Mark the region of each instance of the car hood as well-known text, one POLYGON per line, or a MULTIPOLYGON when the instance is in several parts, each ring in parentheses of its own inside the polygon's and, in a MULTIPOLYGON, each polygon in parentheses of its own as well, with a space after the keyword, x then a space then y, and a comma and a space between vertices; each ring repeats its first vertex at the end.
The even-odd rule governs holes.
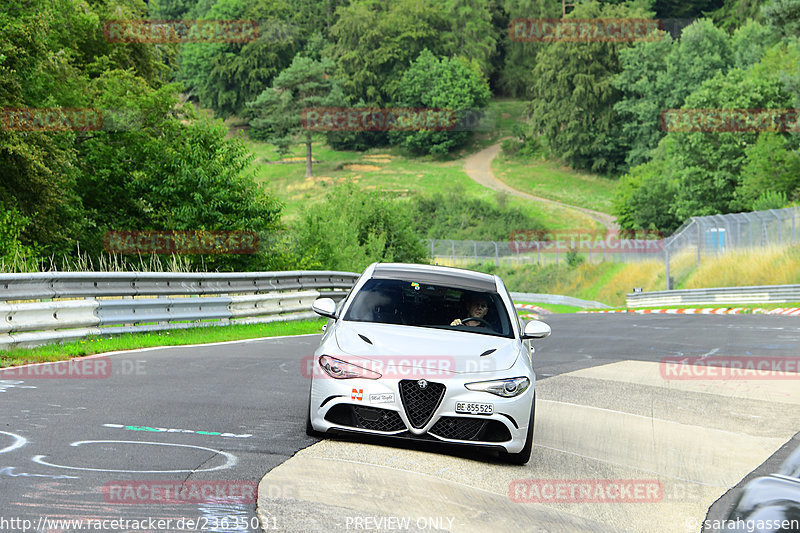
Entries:
MULTIPOLYGON (((335 332, 336 343, 343 354, 371 361, 381 366, 392 365, 400 367, 425 368, 433 367, 458 373, 493 372, 510 369, 521 353, 519 342, 515 339, 464 332, 406 326, 356 322, 340 322, 335 332)), ((356 362, 353 357, 348 357, 349 361, 356 362)))

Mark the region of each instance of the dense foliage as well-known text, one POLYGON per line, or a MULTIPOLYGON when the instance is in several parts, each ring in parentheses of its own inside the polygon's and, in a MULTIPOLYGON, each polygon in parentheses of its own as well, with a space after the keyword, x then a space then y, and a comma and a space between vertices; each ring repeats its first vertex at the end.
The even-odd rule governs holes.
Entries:
MULTIPOLYGON (((800 200, 800 133, 789 128, 766 131, 695 131, 667 127, 666 110, 800 109, 800 0, 625 0, 576 2, 566 18, 659 18, 686 21, 684 32, 647 41, 521 42, 509 34, 509 22, 521 18, 561 18, 561 3, 548 0, 6 0, 0 4, 0 234, 0 259, 100 252, 108 230, 245 230, 258 232, 267 245, 255 255, 196 258, 205 268, 242 269, 317 265, 352 269, 376 259, 417 260, 425 254, 414 242, 420 237, 501 239, 508 226, 537 227, 524 213, 450 193, 397 201, 343 187, 312 209, 295 234, 280 225, 281 204, 254 183, 250 172, 252 156, 218 119, 248 120, 250 136, 274 143, 285 152, 293 143, 306 143, 310 171, 310 137, 299 121, 303 109, 315 106, 364 106, 484 109, 492 96, 515 96, 529 101, 528 116, 518 118, 513 139, 503 143, 509 153, 557 158, 573 167, 620 178, 614 209, 623 228, 673 229, 689 216, 781 207, 800 200), (109 22, 148 20, 245 20, 257 23, 258 35, 243 41, 157 42, 151 39, 114 40, 104 32, 109 22), (8 111, 30 108, 66 114, 75 109, 90 109, 102 115, 102 126, 47 131, 9 127, 8 111), (343 239, 331 246, 332 232, 343 239)), ((405 132, 341 131, 327 134, 331 146, 361 150, 390 143, 406 153, 445 155, 466 145, 473 132, 425 130, 405 132)))
POLYGON ((479 240, 486 241, 508 241, 511 232, 544 229, 539 221, 532 218, 522 210, 507 205, 507 197, 498 195, 498 205, 475 198, 466 198, 462 189, 449 187, 446 191, 429 196, 419 195, 411 199, 411 209, 415 230, 419 235, 429 239, 479 240))
MULTIPOLYGON (((0 234, 2 255, 36 250, 45 255, 84 252, 97 256, 102 250, 106 230, 248 230, 268 233, 278 226, 279 204, 256 186, 246 170, 251 157, 241 142, 227 138, 227 130, 219 124, 197 117, 191 107, 180 103, 178 86, 165 82, 168 74, 161 48, 149 43, 111 43, 103 37, 103 24, 112 17, 143 18, 145 3, 77 2, 66 0, 7 1, 0 8, 0 108, 89 109, 103 117, 87 129, 70 128, 62 131, 40 131, 15 128, 0 129, 0 203, 5 230, 0 234)), ((263 254, 206 258, 206 268, 256 268, 269 262, 263 254)))
POLYGON ((311 207, 296 230, 296 254, 310 267, 336 270, 361 271, 374 261, 419 262, 426 260, 426 251, 413 227, 410 213, 396 200, 392 200, 377 192, 360 191, 351 181, 333 189, 322 202, 311 207))

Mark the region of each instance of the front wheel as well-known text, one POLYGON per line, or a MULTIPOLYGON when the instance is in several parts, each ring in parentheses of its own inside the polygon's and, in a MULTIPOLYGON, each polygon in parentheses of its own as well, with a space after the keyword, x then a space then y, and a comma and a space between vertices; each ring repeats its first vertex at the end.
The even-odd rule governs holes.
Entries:
POLYGON ((519 465, 525 465, 529 460, 531 455, 533 443, 534 424, 535 404, 535 391, 532 402, 526 439, 525 445, 521 451, 517 453, 505 453, 504 460, 510 464, 519 465))

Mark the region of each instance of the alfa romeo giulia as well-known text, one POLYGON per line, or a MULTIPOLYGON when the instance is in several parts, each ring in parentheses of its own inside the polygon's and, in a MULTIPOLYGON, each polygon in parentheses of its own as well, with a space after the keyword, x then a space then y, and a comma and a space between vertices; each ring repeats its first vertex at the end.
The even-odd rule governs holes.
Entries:
POLYGON ((357 433, 494 448, 510 463, 523 464, 529 460, 532 448, 535 406, 535 378, 530 340, 549 336, 550 326, 540 321, 521 322, 503 282, 498 276, 447 267, 410 264, 385 263, 368 266, 347 296, 337 304, 331 298, 318 298, 312 306, 315 312, 329 319, 322 340, 311 361, 311 384, 307 425, 308 435, 357 433))

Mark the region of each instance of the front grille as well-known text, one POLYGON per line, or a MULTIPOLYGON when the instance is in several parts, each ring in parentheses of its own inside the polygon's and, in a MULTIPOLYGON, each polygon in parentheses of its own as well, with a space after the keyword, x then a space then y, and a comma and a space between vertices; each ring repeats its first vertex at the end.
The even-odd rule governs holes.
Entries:
POLYGON ((324 418, 328 421, 338 425, 354 427, 377 431, 390 432, 404 430, 406 427, 401 418, 398 412, 390 410, 371 407, 360 406, 356 406, 348 404, 339 404, 330 409, 324 418))
POLYGON ((503 442, 511 440, 511 435, 507 427, 501 421, 464 417, 442 417, 429 431, 429 433, 446 439, 489 442, 503 442))
POLYGON ((445 392, 446 388, 442 383, 426 382, 427 386, 424 388, 419 387, 419 380, 401 380, 399 384, 400 395, 407 416, 413 427, 419 429, 425 426, 431 418, 441 402, 445 392))

